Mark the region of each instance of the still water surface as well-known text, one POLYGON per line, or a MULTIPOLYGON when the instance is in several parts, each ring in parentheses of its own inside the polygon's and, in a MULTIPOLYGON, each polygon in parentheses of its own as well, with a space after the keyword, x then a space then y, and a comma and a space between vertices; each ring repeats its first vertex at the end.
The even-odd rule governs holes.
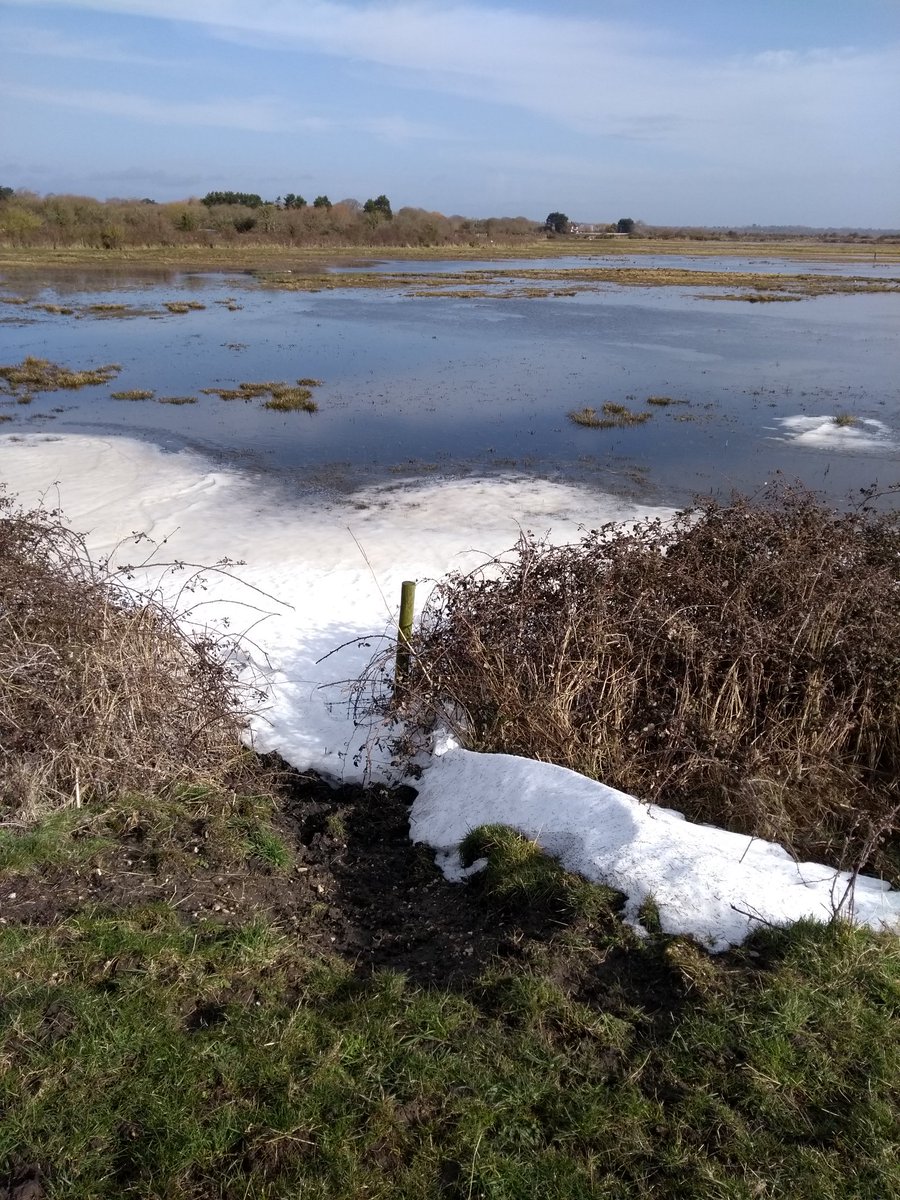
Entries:
MULTIPOLYGON (((762 305, 699 298, 698 289, 616 287, 550 298, 414 298, 399 290, 341 289, 318 293, 267 291, 248 276, 175 274, 53 276, 47 272, 0 279, 0 294, 69 305, 124 302, 147 311, 128 320, 43 313, 28 306, 0 305, 0 363, 16 362, 28 353, 78 368, 110 362, 122 364, 120 376, 109 386, 40 395, 29 406, 5 405, 3 433, 112 432, 150 438, 168 447, 192 446, 226 461, 341 489, 377 479, 441 474, 519 472, 582 480, 644 498, 683 503, 695 492, 755 490, 779 470, 839 499, 862 485, 900 481, 900 393, 897 386, 899 294, 835 295, 762 305), (317 414, 267 412, 258 401, 224 401, 199 389, 262 380, 294 381, 309 376, 320 380, 317 414), (570 410, 612 402, 648 412, 648 396, 667 396, 680 403, 650 408, 652 418, 637 428, 601 430, 576 427, 566 416, 570 410), (113 401, 111 391, 151 388, 160 396, 197 395, 195 405, 113 401), (180 316, 164 311, 164 301, 198 300, 207 307, 180 316), (861 423, 844 432, 829 424, 835 414, 849 413, 861 423)), ((699 269, 862 273, 863 265, 696 259, 699 269)), ((372 270, 439 271, 501 266, 507 283, 520 267, 591 266, 599 259, 552 262, 373 264, 372 270)), ((644 256, 614 264, 677 267, 671 258, 652 260, 644 256)))

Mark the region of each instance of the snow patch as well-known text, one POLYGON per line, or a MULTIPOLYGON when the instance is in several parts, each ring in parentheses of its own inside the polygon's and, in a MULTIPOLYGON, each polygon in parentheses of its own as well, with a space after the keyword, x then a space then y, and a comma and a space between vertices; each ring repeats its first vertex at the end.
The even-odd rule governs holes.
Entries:
POLYGON ((811 449, 876 454, 894 453, 900 448, 900 444, 892 437, 890 428, 882 422, 874 419, 861 419, 853 425, 836 425, 834 415, 810 416, 798 415, 776 419, 784 432, 780 440, 811 449))

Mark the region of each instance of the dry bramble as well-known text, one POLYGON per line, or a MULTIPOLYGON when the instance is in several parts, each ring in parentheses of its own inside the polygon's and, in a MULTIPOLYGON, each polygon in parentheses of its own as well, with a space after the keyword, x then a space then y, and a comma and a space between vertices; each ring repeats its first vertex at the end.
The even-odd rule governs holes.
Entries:
POLYGON ((188 635, 155 599, 135 592, 102 561, 91 560, 81 538, 65 527, 58 513, 45 510, 21 511, 0 493, 0 789, 0 810, 5 821, 24 822, 41 818, 48 810, 79 802, 103 802, 179 783, 206 783, 222 787, 236 786, 248 768, 240 737, 245 723, 239 703, 242 694, 223 647, 208 634, 188 635))
POLYGON ((870 490, 854 512, 834 513, 808 492, 779 487, 757 501, 736 497, 725 506, 707 498, 666 524, 658 519, 630 528, 612 525, 588 532, 577 545, 553 546, 524 533, 514 550, 470 575, 452 574, 434 590, 423 615, 407 695, 408 718, 452 721, 473 748, 525 755, 571 767, 641 798, 681 810, 690 818, 782 842, 802 858, 869 866, 900 883, 900 522, 896 513, 878 512, 870 490))

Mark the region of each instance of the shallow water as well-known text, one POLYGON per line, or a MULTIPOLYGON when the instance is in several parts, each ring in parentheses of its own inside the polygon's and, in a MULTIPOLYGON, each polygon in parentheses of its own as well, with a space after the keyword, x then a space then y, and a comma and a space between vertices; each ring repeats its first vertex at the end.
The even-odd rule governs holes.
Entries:
MULTIPOLYGON (((876 480, 885 485, 900 480, 900 399, 896 386, 898 294, 829 295, 789 304, 752 305, 699 298, 695 289, 603 286, 568 298, 414 298, 399 290, 339 290, 315 293, 264 290, 248 276, 158 273, 84 274, 19 274, 4 281, 0 293, 72 305, 123 302, 146 312, 124 319, 42 313, 26 306, 0 305, 0 363, 12 363, 29 353, 77 368, 115 361, 123 370, 110 386, 39 395, 30 406, 4 405, 3 435, 37 431, 129 433, 172 447, 185 445, 267 471, 297 473, 309 483, 340 488, 398 475, 518 472, 576 479, 662 501, 684 501, 697 491, 755 490, 779 470, 839 498, 876 480), (200 388, 306 377, 321 379, 318 413, 277 413, 250 402, 200 395, 200 388), (570 410, 611 402, 653 414, 641 427, 605 430, 576 427, 566 416, 570 410), (196 395, 198 403, 184 407, 110 400, 111 391, 151 387, 159 396, 196 395), (164 301, 200 300, 207 308, 181 315, 165 312, 164 301), (839 430, 829 418, 843 411, 866 423, 839 430), (681 402, 659 409, 646 404, 652 394, 681 402), (230 297, 243 307, 231 312, 222 302, 230 297)), ((697 268, 861 272, 861 264, 787 263, 697 258, 697 268)), ((594 255, 577 260, 484 263, 515 279, 518 268, 596 265, 594 255)), ((469 270, 481 263, 374 263, 372 270, 469 270)), ((615 264, 681 266, 680 260, 635 256, 615 264)))

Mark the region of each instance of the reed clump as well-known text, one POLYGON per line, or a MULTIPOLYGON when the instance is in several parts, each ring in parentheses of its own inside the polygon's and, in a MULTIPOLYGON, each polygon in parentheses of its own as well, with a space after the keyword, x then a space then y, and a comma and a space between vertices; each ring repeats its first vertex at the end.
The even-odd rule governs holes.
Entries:
POLYGON ((900 881, 900 522, 865 503, 850 513, 835 513, 809 493, 781 486, 755 502, 737 495, 728 505, 705 499, 673 520, 590 530, 577 545, 553 546, 526 533, 509 553, 471 574, 452 574, 435 588, 423 614, 407 695, 414 721, 450 720, 472 748, 523 755, 567 766, 644 799, 681 810, 691 819, 782 842, 801 858, 874 868, 900 881))
POLYGON ((153 399, 155 394, 154 390, 148 389, 130 389, 111 393, 111 399, 119 401, 143 401, 153 399))
POLYGON ((105 562, 92 560, 81 538, 66 527, 56 511, 16 509, 10 497, 0 494, 0 773, 0 812, 5 823, 29 823, 57 808, 114 801, 183 783, 235 787, 248 768, 240 737, 245 725, 237 679, 227 660, 227 648, 206 633, 188 634, 156 599, 133 591, 105 562))

